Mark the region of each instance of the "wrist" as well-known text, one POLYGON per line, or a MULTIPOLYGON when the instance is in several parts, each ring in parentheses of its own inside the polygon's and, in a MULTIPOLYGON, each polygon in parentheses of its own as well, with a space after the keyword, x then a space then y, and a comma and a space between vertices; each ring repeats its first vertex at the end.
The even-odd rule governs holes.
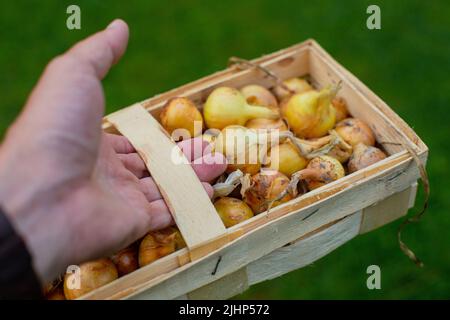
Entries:
POLYGON ((54 252, 65 252, 62 250, 56 250, 64 241, 60 239, 63 235, 48 232, 47 227, 57 222, 58 217, 55 213, 56 209, 54 196, 48 196, 53 193, 51 190, 45 191, 33 185, 34 182, 32 178, 26 183, 20 183, 16 180, 10 177, 4 179, 8 174, 0 171, 0 177, 0 206, 4 211, 5 215, 16 232, 22 239, 32 259, 32 266, 42 285, 46 283, 60 271, 58 261, 64 263, 64 257, 59 258, 54 256, 54 252))

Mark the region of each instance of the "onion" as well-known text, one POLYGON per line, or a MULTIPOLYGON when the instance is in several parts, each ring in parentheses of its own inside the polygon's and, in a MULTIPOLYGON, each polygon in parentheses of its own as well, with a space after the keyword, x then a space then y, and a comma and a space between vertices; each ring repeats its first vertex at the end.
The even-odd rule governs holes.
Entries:
MULTIPOLYGON (((329 147, 330 145, 329 151, 325 150, 325 152, 321 155, 327 155, 337 159, 339 162, 344 163, 349 159, 352 154, 353 150, 352 146, 347 143, 339 136, 335 130, 331 130, 329 136, 325 136, 330 138, 329 147)), ((318 141, 324 139, 325 138, 314 139, 318 141)), ((315 153, 319 156, 318 152, 315 153)), ((323 146, 322 149, 326 149, 323 146)))
POLYGON ((213 128, 222 129, 230 125, 239 125, 243 126, 249 119, 262 118, 275 119, 279 118, 279 113, 266 107, 260 106, 249 105, 241 92, 233 88, 227 87, 218 87, 209 96, 204 106, 203 115, 208 128, 213 128))
POLYGON ((281 119, 270 119, 256 118, 258 119, 253 119, 248 121, 245 126, 250 129, 265 129, 272 130, 274 129, 282 131, 287 131, 288 129, 285 122, 281 119))
POLYGON ((214 205, 218 213, 224 224, 227 228, 237 224, 253 217, 253 212, 247 204, 241 200, 235 198, 227 197, 223 197, 216 201, 214 205))
POLYGON ((278 103, 275 97, 269 90, 262 86, 258 85, 248 85, 240 89, 241 92, 245 98, 248 104, 252 105, 268 107, 268 108, 278 110, 278 103))
POLYGON ((270 162, 267 167, 273 170, 276 170, 280 172, 289 177, 294 173, 306 167, 308 160, 301 155, 297 147, 290 142, 291 141, 287 141, 282 143, 271 148, 269 155, 270 162))
POLYGON ((363 121, 359 119, 353 118, 348 118, 341 121, 337 124, 335 129, 338 134, 348 143, 353 146, 355 146, 360 143, 362 143, 369 146, 373 146, 375 143, 375 138, 373 133, 369 126, 363 121))
POLYGON ((256 213, 260 213, 267 210, 269 207, 273 207, 292 199, 296 195, 288 194, 284 195, 283 197, 272 202, 275 199, 288 187, 290 180, 283 174, 274 170, 264 170, 264 171, 252 176, 251 181, 247 189, 242 191, 244 194, 244 200, 252 209, 256 213))
POLYGON ((176 230, 173 228, 165 228, 165 229, 148 233, 142 240, 139 247, 139 266, 142 267, 151 263, 162 257, 163 257, 175 251, 176 247, 175 239, 176 237, 176 230))
POLYGON ((335 97, 332 101, 332 105, 336 111, 336 122, 338 122, 348 117, 349 115, 346 103, 344 99, 340 97, 335 97))
POLYGON ((260 171, 261 162, 258 133, 254 130, 250 130, 242 126, 229 126, 222 130, 222 131, 216 139, 214 151, 222 153, 226 157, 227 163, 227 172, 230 173, 239 170, 245 173, 254 174, 260 171))
POLYGON ((360 170, 386 158, 386 154, 378 148, 371 146, 367 146, 362 143, 358 143, 354 148, 354 151, 348 163, 348 169, 350 173, 360 170))
MULTIPOLYGON (((193 102, 187 98, 181 97, 170 99, 163 108, 161 115, 160 113, 161 124, 171 135, 175 129, 186 129, 189 133, 190 137, 182 137, 185 138, 192 138, 201 135, 203 127, 203 120, 201 112, 198 110, 193 102)), ((181 140, 181 137, 177 135, 173 137, 176 141, 181 140)))
POLYGON ((113 262, 109 259, 104 258, 84 263, 79 266, 80 270, 79 271, 80 288, 78 290, 70 287, 77 283, 76 277, 79 273, 67 273, 64 278, 64 292, 66 299, 70 300, 78 298, 87 293, 111 282, 118 278, 118 272, 113 262))
POLYGON ((343 167, 340 162, 336 159, 332 157, 328 156, 321 156, 311 160, 308 165, 306 169, 304 169, 302 175, 306 182, 308 189, 312 190, 334 181, 345 176, 345 171, 343 167))
POLYGON ((313 90, 312 86, 305 80, 300 78, 292 78, 285 80, 282 82, 284 86, 279 85, 274 88, 274 92, 278 99, 281 101, 289 97, 293 94, 301 93, 313 90), (286 86, 290 90, 290 91, 286 90, 286 86))
POLYGON ((327 134, 327 132, 335 126, 336 112, 331 104, 331 100, 335 95, 339 87, 337 86, 332 88, 328 87, 319 92, 315 91, 309 91, 293 95, 282 109, 284 118, 288 123, 290 129, 300 138, 316 138, 321 137, 327 134))
POLYGON ((133 245, 121 250, 110 258, 116 266, 119 276, 123 276, 132 272, 139 268, 138 258, 137 245, 133 243, 133 245))

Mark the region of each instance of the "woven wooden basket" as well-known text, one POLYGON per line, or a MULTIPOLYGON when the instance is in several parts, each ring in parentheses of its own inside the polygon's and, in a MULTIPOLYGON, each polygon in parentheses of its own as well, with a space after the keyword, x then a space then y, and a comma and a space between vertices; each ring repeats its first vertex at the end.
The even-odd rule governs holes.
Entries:
POLYGON ((139 152, 161 191, 187 244, 187 248, 177 251, 84 296, 83 299, 170 299, 183 298, 194 299, 227 298, 242 292, 255 283, 274 278, 311 263, 358 235, 373 230, 406 214, 414 203, 419 175, 418 167, 411 152, 415 153, 424 165, 427 159, 428 149, 414 131, 379 98, 353 75, 339 64, 312 39, 251 61, 284 78, 308 75, 315 86, 321 87, 327 84, 342 81, 341 95, 347 102, 350 114, 367 122, 374 132, 378 142, 389 155, 386 159, 305 194, 233 227, 225 228, 189 164, 176 166, 170 159, 174 144, 157 120, 163 106, 168 99, 179 96, 188 97, 201 107, 210 92, 218 86, 242 87, 247 84, 259 84, 269 88, 274 86, 273 80, 256 67, 244 69, 235 66, 123 109, 105 117, 102 129, 108 132, 119 133, 127 137, 139 152))

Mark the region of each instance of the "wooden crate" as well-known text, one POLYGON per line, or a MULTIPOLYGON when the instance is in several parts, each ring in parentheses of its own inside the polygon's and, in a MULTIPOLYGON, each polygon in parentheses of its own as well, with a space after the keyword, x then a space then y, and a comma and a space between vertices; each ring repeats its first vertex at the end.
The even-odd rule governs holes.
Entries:
POLYGON ((157 96, 121 110, 105 117, 103 127, 104 131, 126 135, 141 155, 163 194, 189 247, 177 251, 84 296, 84 299, 187 299, 227 298, 240 293, 253 284, 276 277, 313 262, 359 234, 371 231, 406 214, 415 201, 419 169, 410 152, 415 153, 425 166, 428 153, 427 147, 406 123, 401 119, 378 97, 354 76, 339 64, 312 39, 302 43, 252 61, 272 71, 282 79, 308 75, 313 83, 318 87, 342 81, 342 88, 339 95, 346 99, 350 113, 368 123, 374 132, 378 142, 389 155, 386 159, 305 194, 233 227, 225 229, 189 164, 177 166, 166 162, 174 145, 157 121, 162 108, 168 99, 179 96, 185 96, 193 100, 200 108, 211 91, 218 86, 232 86, 238 88, 247 84, 254 83, 270 88, 274 85, 273 80, 257 69, 252 68, 243 70, 235 66, 157 96))

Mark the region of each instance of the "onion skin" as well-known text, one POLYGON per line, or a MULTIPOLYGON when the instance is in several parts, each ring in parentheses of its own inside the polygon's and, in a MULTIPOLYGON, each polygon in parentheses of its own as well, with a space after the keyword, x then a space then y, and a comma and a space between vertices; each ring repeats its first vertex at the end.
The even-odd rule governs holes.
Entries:
POLYGON ((331 100, 336 91, 332 88, 328 87, 318 92, 314 90, 293 95, 286 104, 282 108, 283 115, 289 126, 292 132, 301 138, 318 138, 327 134, 335 125, 336 111, 331 104, 331 100))
POLYGON ((175 129, 184 129, 188 130, 191 138, 201 135, 203 127, 204 127, 202 113, 198 110, 193 102, 187 98, 181 97, 170 99, 163 108, 162 112, 160 115, 161 123, 170 135, 175 129), (201 125, 194 126, 195 122, 199 123, 201 125))
POLYGON ((130 273, 138 269, 139 268, 138 257, 137 247, 134 243, 133 245, 121 250, 110 258, 116 266, 119 276, 120 277, 130 273))
MULTIPOLYGON (((288 186, 290 181, 288 177, 277 171, 271 170, 267 170, 252 176, 251 181, 252 183, 250 188, 246 190, 244 200, 252 209, 256 213, 260 213, 267 210, 271 200, 273 200, 284 191, 285 191, 288 186)), ((291 194, 288 194, 279 200, 274 202, 271 206, 272 208, 293 198, 291 194)))
POLYGON ((235 198, 229 197, 222 197, 214 203, 214 205, 218 213, 224 224, 228 228, 242 222, 254 216, 253 212, 247 204, 241 200, 235 198))
POLYGON ((354 151, 348 163, 348 167, 349 173, 352 173, 367 167, 373 164, 386 158, 386 154, 378 148, 371 146, 367 146, 361 143, 360 143, 354 147, 354 151))
POLYGON ((263 129, 272 130, 287 131, 288 129, 285 122, 281 119, 270 119, 256 118, 258 119, 253 119, 248 121, 245 126, 250 129, 263 129))
POLYGON ((80 289, 70 289, 69 286, 72 282, 72 277, 77 276, 74 273, 66 274, 64 278, 64 294, 67 300, 72 300, 80 297, 85 294, 111 282, 118 278, 118 272, 113 262, 109 259, 104 258, 84 263, 80 265, 80 289))
POLYGON ((248 104, 253 105, 262 106, 277 110, 278 108, 278 102, 273 94, 269 90, 262 86, 258 85, 248 85, 240 89, 241 92, 245 98, 248 104))
POLYGON ((248 104, 241 92, 233 88, 227 87, 218 87, 208 97, 203 110, 204 118, 208 128, 215 128, 221 130, 226 127, 232 125, 237 125, 244 126, 247 121, 256 118, 262 118, 275 119, 279 118, 279 112, 273 110, 266 107, 252 105, 248 104))
POLYGON ((304 170, 305 174, 304 173, 306 183, 309 190, 312 190, 320 187, 326 184, 334 181, 345 176, 345 169, 338 160, 332 157, 328 156, 321 156, 315 158, 310 161, 306 169, 304 170))
POLYGON ((348 143, 353 146, 355 146, 360 143, 362 143, 368 146, 375 146, 375 138, 373 133, 369 126, 363 121, 359 119, 353 118, 348 118, 339 122, 336 126, 335 131, 348 143))
POLYGON ((287 88, 291 90, 291 92, 287 90, 281 86, 277 86, 274 88, 274 92, 277 97, 279 101, 281 101, 289 97, 294 94, 306 92, 312 90, 313 90, 313 88, 306 80, 299 78, 289 78, 291 79, 284 80, 283 83, 287 88))
POLYGON ((327 155, 332 157, 336 159, 341 163, 344 163, 348 161, 352 154, 352 150, 344 150, 339 147, 340 146, 335 146, 331 151, 326 154, 327 155))
POLYGON ((344 99, 340 97, 335 97, 332 101, 332 105, 336 111, 336 122, 339 122, 343 120, 349 116, 347 105, 344 99))
POLYGON ((174 252, 176 247, 175 239, 176 235, 176 230, 173 228, 165 228, 165 229, 148 233, 142 240, 139 247, 139 266, 142 267, 151 263, 158 259, 174 252))
POLYGON ((308 162, 308 160, 301 156, 297 148, 289 141, 287 141, 282 143, 271 148, 269 153, 270 161, 268 168, 278 171, 285 175, 289 177, 294 173, 305 168, 308 162))

